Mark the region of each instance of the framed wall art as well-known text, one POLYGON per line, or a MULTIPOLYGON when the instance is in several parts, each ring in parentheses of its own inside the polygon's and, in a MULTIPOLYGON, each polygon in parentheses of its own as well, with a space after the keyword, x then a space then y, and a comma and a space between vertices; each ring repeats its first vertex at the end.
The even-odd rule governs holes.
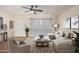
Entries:
POLYGON ((9 22, 9 28, 12 29, 13 29, 13 21, 11 19, 9 22))

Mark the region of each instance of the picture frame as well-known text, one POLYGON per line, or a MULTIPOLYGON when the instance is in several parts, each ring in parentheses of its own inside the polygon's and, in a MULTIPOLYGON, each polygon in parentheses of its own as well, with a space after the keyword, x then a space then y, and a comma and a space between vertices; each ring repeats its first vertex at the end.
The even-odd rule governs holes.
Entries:
POLYGON ((13 27, 13 21, 11 19, 9 22, 9 28, 12 29, 13 29, 14 25, 13 27))

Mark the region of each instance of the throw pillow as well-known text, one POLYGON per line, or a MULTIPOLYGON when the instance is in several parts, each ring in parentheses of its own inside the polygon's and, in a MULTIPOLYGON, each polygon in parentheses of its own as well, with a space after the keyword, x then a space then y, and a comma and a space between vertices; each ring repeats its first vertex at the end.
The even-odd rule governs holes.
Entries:
POLYGON ((17 45, 19 44, 19 41, 13 40, 13 43, 17 45))
POLYGON ((62 37, 65 37, 66 35, 66 33, 64 31, 62 34, 62 37))
POLYGON ((49 35, 49 39, 54 40, 52 39, 56 39, 55 35, 49 35))
POLYGON ((25 44, 25 42, 24 41, 20 41, 21 42, 18 44, 22 45, 20 44, 25 44))
POLYGON ((73 38, 73 34, 71 33, 69 33, 68 36, 69 39, 72 39, 73 38))

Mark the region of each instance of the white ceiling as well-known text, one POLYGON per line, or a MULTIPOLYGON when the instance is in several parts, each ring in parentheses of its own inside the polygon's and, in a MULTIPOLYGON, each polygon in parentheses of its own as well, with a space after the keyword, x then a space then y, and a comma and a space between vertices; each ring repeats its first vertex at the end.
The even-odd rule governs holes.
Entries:
MULTIPOLYGON (((58 15, 63 12, 75 6, 71 5, 39 5, 39 7, 38 8, 43 10, 43 12, 39 12, 39 13, 52 14, 55 16, 58 15)), ((24 15, 29 14, 24 12, 26 9, 22 8, 21 5, 0 5, 0 10, 10 13, 14 15, 24 15)), ((28 5, 27 7, 29 7, 28 5)))

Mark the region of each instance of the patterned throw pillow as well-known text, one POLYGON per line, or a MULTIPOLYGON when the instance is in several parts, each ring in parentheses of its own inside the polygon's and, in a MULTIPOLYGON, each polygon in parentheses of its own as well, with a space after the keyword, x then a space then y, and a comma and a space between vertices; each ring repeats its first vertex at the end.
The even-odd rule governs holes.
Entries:
POLYGON ((22 45, 20 44, 25 44, 25 42, 24 41, 20 41, 21 42, 18 44, 22 45))
POLYGON ((49 35, 49 39, 54 40, 52 39, 56 39, 55 35, 49 35))
POLYGON ((69 39, 72 39, 73 37, 73 33, 69 33, 68 36, 69 39))

